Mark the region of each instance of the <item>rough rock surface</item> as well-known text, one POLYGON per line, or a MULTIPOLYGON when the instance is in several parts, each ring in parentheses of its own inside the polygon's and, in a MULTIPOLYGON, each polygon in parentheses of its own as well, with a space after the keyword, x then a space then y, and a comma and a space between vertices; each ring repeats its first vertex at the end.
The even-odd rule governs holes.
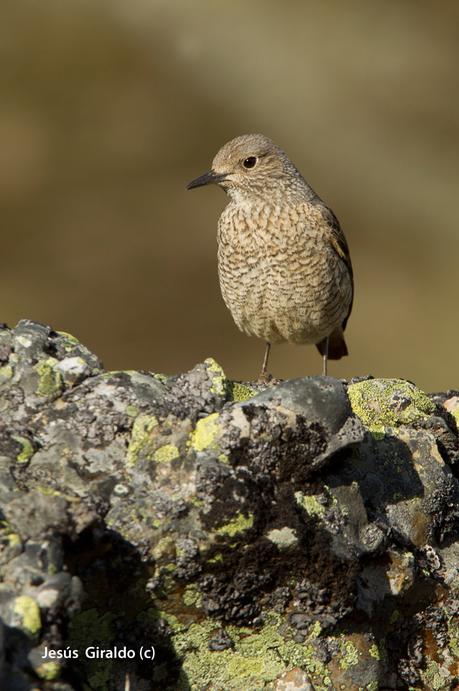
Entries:
POLYGON ((369 379, 348 384, 324 376, 298 379, 267 388, 230 382, 212 358, 176 378, 142 372, 105 372, 99 360, 73 337, 24 320, 14 329, 0 328, 0 689, 130 689, 299 690, 454 689, 459 683, 459 456, 456 391, 428 396, 407 381, 369 379), (99 651, 134 650, 134 658, 111 659, 99 651), (141 659, 140 650, 155 648, 155 661, 141 659), (100 652, 97 659, 84 653, 92 645, 100 652))

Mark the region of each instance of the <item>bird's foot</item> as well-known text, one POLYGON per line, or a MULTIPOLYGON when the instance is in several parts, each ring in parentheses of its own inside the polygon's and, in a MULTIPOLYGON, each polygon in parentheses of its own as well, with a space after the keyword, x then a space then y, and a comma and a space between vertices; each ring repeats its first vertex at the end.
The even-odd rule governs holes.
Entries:
POLYGON ((257 382, 259 384, 263 384, 267 385, 271 383, 273 379, 273 376, 269 373, 262 371, 259 376, 257 382))

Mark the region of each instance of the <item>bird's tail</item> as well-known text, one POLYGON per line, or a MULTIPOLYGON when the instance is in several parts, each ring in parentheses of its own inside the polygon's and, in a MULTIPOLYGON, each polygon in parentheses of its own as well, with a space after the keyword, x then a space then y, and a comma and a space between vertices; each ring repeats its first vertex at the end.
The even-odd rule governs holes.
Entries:
MULTIPOLYGON (((328 358, 332 360, 337 360, 348 355, 348 351, 342 330, 337 328, 329 337, 328 354, 328 358)), ((316 345, 321 355, 325 355, 326 349, 326 343, 327 339, 324 339, 316 345)))

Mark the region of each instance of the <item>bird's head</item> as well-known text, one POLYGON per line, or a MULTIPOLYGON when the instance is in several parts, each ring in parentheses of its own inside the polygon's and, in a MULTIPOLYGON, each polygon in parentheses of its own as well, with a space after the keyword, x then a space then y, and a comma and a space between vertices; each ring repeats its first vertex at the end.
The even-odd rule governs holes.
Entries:
POLYGON ((287 188, 300 182, 304 183, 302 177, 284 152, 268 138, 261 134, 250 134, 240 136, 226 143, 217 153, 212 163, 212 169, 208 172, 192 181, 187 185, 187 189, 191 189, 211 183, 216 183, 226 191, 235 201, 246 201, 253 197, 270 199, 286 192, 287 188))

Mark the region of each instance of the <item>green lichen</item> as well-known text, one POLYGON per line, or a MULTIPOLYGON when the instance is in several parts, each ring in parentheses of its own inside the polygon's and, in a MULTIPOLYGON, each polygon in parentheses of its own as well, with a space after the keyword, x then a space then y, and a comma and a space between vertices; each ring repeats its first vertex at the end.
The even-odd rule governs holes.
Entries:
POLYGON ((155 450, 152 440, 151 434, 153 430, 158 424, 157 418, 153 415, 139 415, 133 424, 130 443, 128 448, 126 462, 127 466, 132 466, 136 464, 140 455, 150 460, 153 460, 155 450))
POLYGON ((382 658, 381 657, 378 646, 376 644, 372 644, 369 649, 369 651, 368 651, 370 656, 377 660, 379 660, 382 658))
POLYGON ((6 537, 11 547, 17 547, 22 545, 22 542, 20 536, 16 533, 11 533, 6 536, 6 537))
POLYGON ((13 373, 13 368, 9 365, 5 365, 1 367, 0 368, 0 385, 9 380, 13 377, 14 371, 13 373))
POLYGON ((202 596, 198 588, 195 584, 191 584, 186 587, 182 597, 184 604, 188 607, 193 606, 199 608, 201 605, 202 600, 202 596))
POLYGON ((9 522, 5 520, 0 520, 0 539, 5 539, 5 538, 9 541, 10 545, 22 545, 21 540, 19 534, 15 533, 13 528, 9 522))
POLYGON ((237 402, 242 402, 250 399, 254 397, 258 392, 250 387, 241 383, 237 382, 228 382, 228 391, 230 400, 237 402))
POLYGON ((36 390, 36 394, 41 397, 49 399, 56 398, 62 392, 63 380, 61 375, 57 368, 58 360, 51 357, 44 360, 39 361, 33 368, 38 375, 38 385, 36 390))
MULTIPOLYGON (((281 615, 270 613, 265 617, 265 624, 260 630, 242 629, 230 625, 226 629, 234 644, 234 648, 221 651, 210 651, 208 647, 209 640, 217 627, 215 621, 207 620, 193 624, 187 628, 172 635, 177 656, 184 657, 183 668, 184 673, 183 677, 192 689, 214 688, 236 691, 247 689, 254 691, 265 688, 286 671, 298 666, 307 672, 317 691, 324 691, 331 688, 331 681, 326 667, 317 657, 312 645, 299 644, 281 634, 283 621, 281 615)), ((186 688, 185 680, 180 688, 186 688)))
POLYGON ((160 447, 155 451, 153 455, 153 459, 158 462, 169 462, 179 457, 179 451, 178 447, 172 444, 167 444, 160 447))
POLYGON ((325 508, 318 500, 316 496, 312 495, 305 495, 301 492, 297 491, 294 496, 297 504, 304 509, 304 510, 308 515, 319 516, 317 517, 323 516, 325 512, 325 508))
POLYGON ((72 349, 76 346, 80 345, 80 342, 76 337, 69 333, 64 331, 58 331, 56 332, 61 336, 66 340, 67 340, 72 347, 72 349))
POLYGON ((313 625, 309 628, 308 636, 310 639, 317 638, 320 634, 322 630, 322 627, 319 621, 315 621, 313 625))
POLYGON ((427 688, 432 691, 442 691, 451 688, 451 682, 455 681, 455 679, 453 680, 449 671, 433 660, 430 660, 427 664, 425 672, 421 672, 421 677, 425 683, 427 688))
POLYGON ((217 441, 220 433, 219 418, 219 413, 215 412, 198 421, 195 429, 191 435, 190 445, 195 451, 200 452, 207 450, 218 450, 218 445, 217 441))
POLYGON ((150 375, 161 383, 166 383, 169 378, 168 375, 167 375, 160 373, 155 373, 151 372, 150 375))
POLYGON ((40 493, 44 495, 51 496, 62 496, 62 494, 60 491, 48 486, 37 485, 34 489, 40 493))
POLYGON ((61 665, 55 661, 43 662, 36 670, 35 670, 39 678, 48 681, 52 681, 57 679, 60 675, 61 669, 61 665))
POLYGON ((12 438, 20 444, 22 448, 21 452, 16 456, 16 460, 20 463, 26 463, 31 458, 34 453, 34 449, 32 443, 27 439, 23 437, 19 436, 13 436, 12 438))
POLYGON ((211 386, 210 388, 211 392, 219 396, 226 396, 227 390, 227 380, 224 372, 220 365, 212 358, 208 358, 203 362, 207 367, 207 369, 211 376, 211 386))
POLYGON ((127 405, 125 411, 128 416, 131 417, 135 418, 139 414, 139 410, 136 406, 132 405, 127 405))
POLYGON ((449 619, 448 622, 449 648, 452 653, 459 662, 459 623, 454 619, 449 619))
POLYGON ((173 558, 175 556, 176 550, 175 540, 171 536, 166 536, 160 538, 155 545, 151 547, 150 551, 153 558, 157 560, 162 559, 165 557, 169 558, 173 558))
POLYGON ((357 665, 359 661, 359 652, 355 645, 349 640, 344 640, 346 641, 342 641, 340 646, 341 658, 339 662, 339 665, 342 670, 346 670, 353 666, 357 665))
POLYGON ((41 628, 41 618, 39 606, 30 596, 23 595, 16 598, 14 602, 13 610, 20 618, 22 628, 23 628, 33 635, 38 634, 41 628))
POLYGON ((254 517, 252 513, 249 513, 247 517, 242 514, 243 513, 238 513, 233 520, 227 523, 216 529, 217 535, 232 537, 253 527, 254 517))
POLYGON ((435 406, 425 393, 409 382, 397 379, 378 379, 359 382, 348 387, 348 393, 353 411, 372 432, 382 433, 386 427, 394 427, 411 424, 416 421, 434 413, 435 406))

